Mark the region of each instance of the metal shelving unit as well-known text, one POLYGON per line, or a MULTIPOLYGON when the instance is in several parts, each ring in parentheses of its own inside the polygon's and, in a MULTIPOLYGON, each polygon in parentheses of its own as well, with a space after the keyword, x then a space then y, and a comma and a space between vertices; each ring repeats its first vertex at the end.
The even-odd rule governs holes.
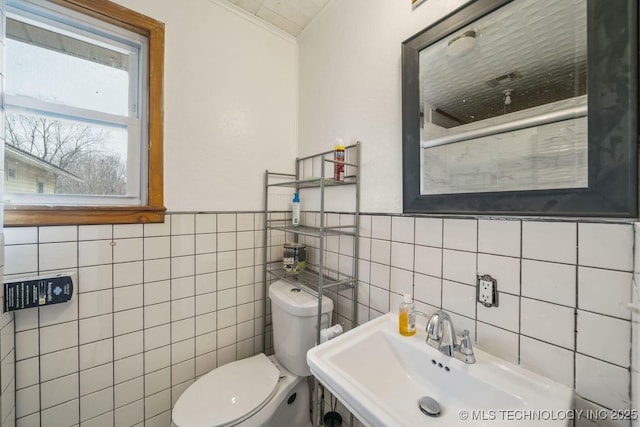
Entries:
MULTIPOLYGON (((296 159, 295 164, 295 174, 280 173, 265 171, 264 180, 264 262, 263 283, 265 288, 263 312, 266 320, 266 295, 267 279, 272 278, 286 280, 318 298, 318 305, 316 342, 320 342, 320 329, 322 314, 322 295, 329 290, 342 291, 350 288, 352 295, 351 327, 357 326, 357 309, 358 245, 360 186, 360 165, 361 143, 357 143, 345 147, 345 162, 334 161, 334 150, 296 159), (318 209, 312 212, 319 212, 319 224, 293 227, 289 218, 269 218, 272 212, 269 208, 270 191, 275 187, 293 188, 297 192, 307 189, 319 189, 318 209), (307 268, 300 274, 287 274, 282 267, 282 260, 269 262, 269 234, 272 230, 285 233, 285 240, 297 242, 301 236, 317 238, 318 247, 311 250, 317 251, 317 262, 314 266, 307 264, 307 268), (354 188, 354 224, 328 226, 325 209, 325 199, 333 188, 348 186, 354 188), (353 255, 352 270, 349 274, 327 267, 325 257, 326 238, 332 236, 349 236, 353 242, 353 255), (342 182, 325 176, 326 169, 332 171, 335 163, 342 163, 345 168, 345 176, 342 182), (306 174, 311 168, 311 175, 306 174)), ((314 379, 313 406, 313 424, 317 427, 322 405, 318 395, 319 382, 314 379)), ((266 321, 265 323, 265 346, 266 350, 266 321)))

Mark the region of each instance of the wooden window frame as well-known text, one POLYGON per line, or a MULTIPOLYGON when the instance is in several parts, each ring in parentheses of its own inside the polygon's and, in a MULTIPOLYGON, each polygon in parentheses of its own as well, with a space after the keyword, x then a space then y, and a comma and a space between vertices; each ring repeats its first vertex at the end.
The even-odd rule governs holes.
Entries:
POLYGON ((148 85, 148 165, 147 202, 144 206, 46 206, 4 205, 4 226, 119 224, 134 223, 154 223, 163 222, 165 212, 163 186, 163 85, 164 63, 164 24, 156 20, 107 0, 49 0, 50 2, 143 35, 148 38, 149 47, 148 70, 149 74, 148 85))

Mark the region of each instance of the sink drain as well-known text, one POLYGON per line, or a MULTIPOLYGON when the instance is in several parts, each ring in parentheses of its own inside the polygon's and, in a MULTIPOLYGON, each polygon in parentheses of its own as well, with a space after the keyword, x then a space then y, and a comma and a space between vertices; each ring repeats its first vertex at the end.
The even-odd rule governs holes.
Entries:
POLYGON ((425 396, 418 400, 418 405, 422 413, 429 416, 434 417, 439 416, 441 412, 441 408, 438 402, 434 399, 427 396, 425 396))

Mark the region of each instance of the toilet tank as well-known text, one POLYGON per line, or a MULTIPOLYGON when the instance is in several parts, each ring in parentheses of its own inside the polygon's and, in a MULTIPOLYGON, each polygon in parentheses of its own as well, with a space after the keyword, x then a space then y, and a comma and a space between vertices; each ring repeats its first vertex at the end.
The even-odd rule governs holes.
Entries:
MULTIPOLYGON (((273 343, 276 358, 291 372, 299 376, 307 376, 311 373, 306 361, 306 352, 315 345, 317 336, 316 329, 318 309, 318 298, 313 296, 291 284, 281 280, 271 283, 269 290, 269 296, 271 300, 273 333, 273 343)), ((322 297, 322 329, 330 326, 333 307, 333 301, 326 296, 322 297)))

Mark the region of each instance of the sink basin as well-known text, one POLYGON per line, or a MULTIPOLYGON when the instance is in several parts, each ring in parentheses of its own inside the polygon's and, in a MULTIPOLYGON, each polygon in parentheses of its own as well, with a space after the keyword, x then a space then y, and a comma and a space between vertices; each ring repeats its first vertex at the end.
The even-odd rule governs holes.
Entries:
POLYGON ((563 385, 531 372, 475 348, 476 364, 468 364, 444 355, 425 343, 426 335, 423 327, 412 337, 399 336, 397 314, 389 313, 362 325, 336 338, 315 347, 307 353, 307 360, 313 375, 330 391, 366 426, 384 427, 399 426, 413 427, 421 425, 436 426, 539 426, 542 422, 546 426, 565 426, 569 422, 567 413, 573 406, 573 390, 563 385), (424 395, 435 399, 440 406, 440 415, 436 417, 424 415, 417 404, 424 395))

